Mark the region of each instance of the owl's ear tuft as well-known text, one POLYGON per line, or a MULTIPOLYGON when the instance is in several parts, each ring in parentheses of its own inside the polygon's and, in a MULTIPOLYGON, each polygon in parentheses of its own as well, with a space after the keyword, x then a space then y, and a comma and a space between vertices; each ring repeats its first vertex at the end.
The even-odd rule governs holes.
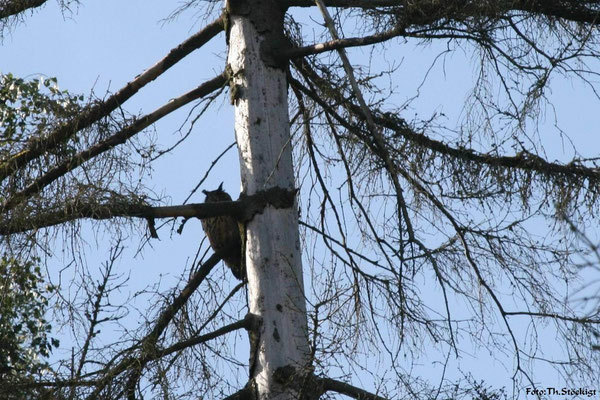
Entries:
POLYGON ((223 183, 225 182, 221 182, 221 183, 218 188, 217 191, 223 191, 223 183))

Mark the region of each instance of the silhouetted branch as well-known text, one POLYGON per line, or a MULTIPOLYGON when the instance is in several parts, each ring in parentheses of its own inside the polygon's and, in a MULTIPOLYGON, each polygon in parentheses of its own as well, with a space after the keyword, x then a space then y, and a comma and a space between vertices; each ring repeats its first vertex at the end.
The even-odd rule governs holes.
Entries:
POLYGON ((298 392, 302 394, 301 398, 318 398, 328 391, 333 391, 353 398, 359 400, 389 400, 385 398, 346 383, 329 378, 321 378, 314 375, 310 372, 306 372, 292 365, 287 365, 276 369, 274 376, 275 381, 287 387, 295 388, 298 392))
POLYGON ((59 145, 79 131, 90 126, 95 122, 106 116, 119 107, 136 93, 144 86, 159 76, 186 56, 203 45, 223 30, 223 18, 218 18, 200 31, 173 49, 162 59, 131 81, 116 93, 103 102, 97 103, 89 107, 69 122, 60 126, 46 135, 40 136, 31 140, 26 149, 0 162, 0 181, 26 165, 30 161, 59 145))
POLYGON ((321 384, 324 391, 333 391, 353 398, 359 400, 388 400, 385 398, 346 383, 329 378, 318 378, 317 381, 321 384))
POLYGON ((213 254, 198 270, 190 279, 186 285, 172 301, 166 307, 157 318, 151 331, 140 341, 138 346, 141 350, 140 356, 134 357, 127 357, 114 367, 104 371, 99 371, 103 376, 93 393, 87 399, 95 399, 98 395, 106 386, 111 384, 112 380, 117 376, 131 368, 135 368, 128 382, 136 381, 146 363, 154 359, 157 350, 156 343, 168 325, 175 315, 189 299, 213 268, 222 258, 231 249, 227 248, 213 254))
POLYGON ((10 196, 4 203, 0 209, 0 212, 6 212, 28 197, 38 192, 65 174, 81 165, 85 162, 119 145, 124 143, 130 138, 161 118, 196 99, 203 97, 223 86, 227 81, 226 72, 221 73, 221 74, 179 97, 168 102, 151 113, 144 116, 138 119, 131 125, 114 134, 108 138, 73 156, 63 163, 56 166, 45 173, 21 191, 10 196))
MULTIPOLYGON (((423 25, 432 23, 442 18, 453 20, 463 20, 470 17, 479 16, 486 16, 491 17, 498 16, 511 11, 521 11, 553 18, 559 18, 571 21, 596 25, 600 23, 598 16, 598 1, 560 0, 524 0, 506 1, 502 0, 482 1, 475 0, 467 1, 446 0, 420 1, 407 2, 402 0, 324 0, 325 6, 346 8, 351 7, 370 9, 385 7, 391 8, 400 15, 407 25, 423 25)), ((314 7, 314 0, 282 0, 283 4, 288 7, 314 7)))
POLYGON ((233 394, 224 398, 223 400, 252 400, 256 398, 253 395, 253 391, 252 386, 249 384, 244 387, 244 388, 233 394))
POLYGON ((33 212, 29 215, 0 222, 0 235, 5 235, 58 225, 65 222, 86 218, 102 220, 118 217, 135 217, 148 219, 181 217, 188 218, 195 217, 199 219, 224 215, 231 215, 241 221, 251 220, 254 215, 261 212, 268 205, 278 208, 286 208, 291 206, 295 198, 296 192, 278 188, 272 188, 268 190, 259 192, 251 196, 240 196, 240 200, 229 202, 207 203, 198 203, 174 206, 153 207, 140 200, 129 199, 124 196, 112 196, 104 202, 97 203, 90 199, 86 202, 80 199, 67 203, 58 210, 49 211, 33 212))
POLYGON ((153 359, 162 357, 169 354, 173 353, 195 345, 203 343, 239 329, 250 329, 254 324, 253 320, 258 317, 248 313, 244 319, 222 327, 210 333, 196 336, 186 340, 177 343, 162 350, 157 351, 153 358, 153 359))
MULTIPOLYGON (((600 181, 600 169, 575 163, 563 164, 547 161, 535 154, 522 152, 515 155, 503 156, 488 154, 483 154, 466 147, 453 147, 441 141, 433 139, 422 133, 416 132, 410 128, 402 118, 375 112, 374 119, 376 124, 393 131, 398 135, 416 145, 424 147, 437 153, 453 157, 465 161, 470 161, 489 165, 495 167, 514 168, 536 172, 543 175, 561 175, 589 179, 593 181, 600 181)), ((291 79, 291 83, 326 110, 331 110, 330 106, 321 96, 302 85, 297 81, 291 79)), ((351 124, 348 120, 334 113, 331 113, 342 126, 355 133, 359 132, 356 126, 351 124)), ((359 120, 364 118, 359 106, 348 104, 349 108, 359 120)), ((329 90, 334 90, 330 86, 329 90)))
POLYGON ((380 33, 363 37, 336 39, 326 42, 307 46, 284 49, 279 53, 279 57, 283 58, 298 58, 313 54, 317 54, 332 50, 336 50, 344 48, 362 46, 384 42, 394 37, 401 36, 404 32, 404 30, 400 28, 394 28, 387 31, 380 33))
POLYGON ((41 6, 48 0, 4 0, 0 2, 0 19, 2 19, 15 15, 32 8, 36 8, 41 6))

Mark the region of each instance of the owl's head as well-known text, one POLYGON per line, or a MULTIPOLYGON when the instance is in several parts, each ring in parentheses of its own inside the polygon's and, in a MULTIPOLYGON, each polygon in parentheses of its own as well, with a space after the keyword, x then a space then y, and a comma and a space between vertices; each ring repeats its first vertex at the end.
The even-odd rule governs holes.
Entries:
POLYGON ((206 195, 205 202, 209 203, 212 202, 233 201, 230 195, 223 190, 223 181, 216 190, 211 191, 203 190, 202 192, 206 195))

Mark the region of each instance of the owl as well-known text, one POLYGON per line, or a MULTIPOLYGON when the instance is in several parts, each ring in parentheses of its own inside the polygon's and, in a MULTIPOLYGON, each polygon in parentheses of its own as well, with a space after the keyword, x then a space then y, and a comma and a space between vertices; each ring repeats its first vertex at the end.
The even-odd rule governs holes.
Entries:
MULTIPOLYGON (((245 270, 242 264, 242 248, 239 225, 233 217, 226 215, 215 217, 202 219, 201 223, 204 231, 209 240, 211 246, 215 252, 231 246, 233 247, 231 253, 224 256, 223 260, 230 269, 235 277, 240 280, 244 280, 245 276, 245 270)), ((211 191, 202 190, 206 196, 205 203, 210 203, 228 201, 232 201, 231 196, 222 189, 223 183, 215 190, 211 191)))

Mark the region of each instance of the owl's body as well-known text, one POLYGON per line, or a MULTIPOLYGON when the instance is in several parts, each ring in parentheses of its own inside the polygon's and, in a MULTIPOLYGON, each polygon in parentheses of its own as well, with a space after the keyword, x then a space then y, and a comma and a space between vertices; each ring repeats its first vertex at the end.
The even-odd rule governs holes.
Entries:
MULTIPOLYGON (((244 280, 245 276, 245 272, 242 262, 242 247, 239 227, 237 222, 232 216, 221 216, 217 217, 202 219, 201 223, 204 231, 209 240, 211 246, 215 252, 227 248, 231 248, 231 252, 223 257, 223 260, 230 269, 235 277, 240 280, 244 280)), ((205 203, 210 203, 228 201, 232 201, 231 196, 223 190, 221 184, 217 190, 211 191, 202 191, 206 196, 205 203)))

